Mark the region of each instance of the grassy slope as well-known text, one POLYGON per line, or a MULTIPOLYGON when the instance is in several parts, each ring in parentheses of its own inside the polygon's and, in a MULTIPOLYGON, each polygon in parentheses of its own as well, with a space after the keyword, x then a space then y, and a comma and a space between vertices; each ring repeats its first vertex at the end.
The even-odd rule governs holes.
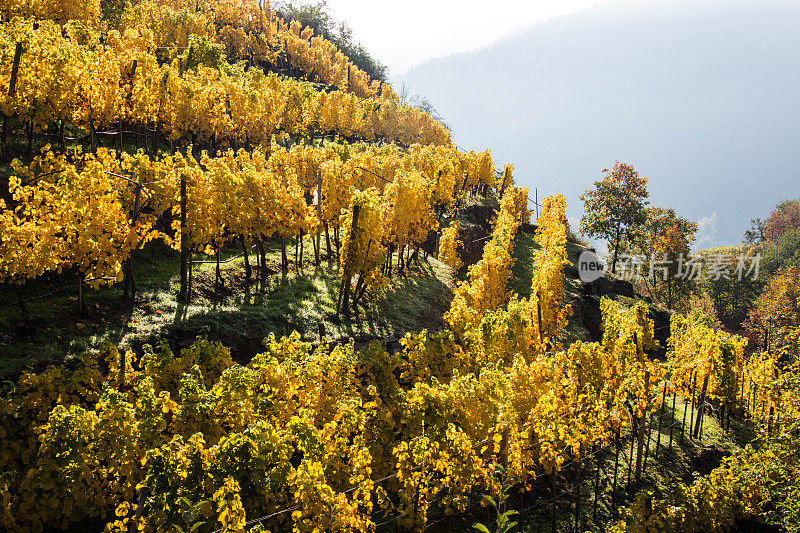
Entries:
MULTIPOLYGON (((214 263, 195 265, 192 302, 187 306, 178 302, 179 264, 174 253, 160 247, 154 255, 148 250, 139 253, 134 261, 139 291, 134 305, 123 303, 121 284, 87 291, 87 316, 81 319, 76 314, 76 289, 72 288, 56 296, 29 303, 28 308, 37 330, 31 334, 23 327, 14 292, 8 287, 0 287, 0 306, 9 305, 0 312, 0 376, 8 377, 26 368, 36 368, 91 350, 101 350, 105 343, 137 348, 146 343, 154 344, 166 340, 176 346, 186 346, 198 335, 221 341, 232 347, 235 356, 246 360, 262 348, 262 340, 272 333, 281 336, 296 330, 307 340, 319 340, 319 323, 323 324, 328 338, 434 329, 443 326, 441 316, 448 307, 456 274, 437 260, 421 258, 421 266, 413 266, 403 277, 395 273, 392 286, 385 299, 371 302, 367 310, 360 308, 351 319, 339 319, 334 312, 339 286, 336 266, 330 269, 325 261, 318 270, 308 261, 300 273, 294 272, 293 260, 288 276, 283 280, 279 268, 280 252, 273 246, 268 255, 268 265, 272 272, 265 281, 248 285, 244 281, 243 258, 221 265, 225 287, 217 292, 214 287, 214 263)), ((69 285, 72 281, 59 276, 51 280, 30 283, 22 289, 27 298, 69 285)), ((222 254, 223 261, 238 254, 239 249, 225 249, 222 254)))

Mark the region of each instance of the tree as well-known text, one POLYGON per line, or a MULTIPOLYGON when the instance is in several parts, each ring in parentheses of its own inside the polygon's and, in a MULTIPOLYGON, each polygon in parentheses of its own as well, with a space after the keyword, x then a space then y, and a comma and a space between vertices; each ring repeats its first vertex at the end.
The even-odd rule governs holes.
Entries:
POLYGON ((580 223, 580 232, 590 237, 599 237, 609 240, 609 248, 613 251, 612 272, 616 272, 616 265, 621 243, 624 237, 629 244, 636 235, 635 230, 647 222, 647 199, 649 195, 646 186, 649 178, 641 177, 632 165, 616 161, 613 170, 604 169, 605 176, 599 181, 594 181, 595 188, 586 190, 580 198, 584 203, 584 214, 580 223))
POLYGON ((644 278, 644 283, 654 300, 663 303, 669 309, 673 309, 676 303, 687 304, 692 289, 693 281, 685 273, 685 265, 698 228, 697 224, 676 214, 674 210, 657 207, 647 209, 647 222, 645 228, 646 237, 642 242, 643 246, 641 250, 648 263, 647 274, 644 278))
POLYGON ((765 240, 772 241, 776 241, 788 231, 800 228, 800 200, 786 200, 779 203, 771 214, 763 223, 763 235, 765 240))
POLYGON ((765 240, 764 229, 764 222, 759 218, 755 218, 750 221, 751 225, 749 229, 745 231, 744 238, 744 244, 759 244, 765 240))
MULTIPOLYGON (((706 291, 713 300, 718 318, 724 327, 731 330, 737 330, 741 328, 742 324, 764 285, 764 263, 763 258, 759 263, 759 276, 755 277, 754 272, 749 275, 743 275, 741 279, 736 275, 715 277, 707 276, 702 283, 702 290, 706 291)), ((758 260, 753 250, 737 248, 703 250, 703 257, 708 261, 724 260, 731 272, 738 266, 740 261, 749 264, 758 260)))
POLYGON ((751 220, 751 227, 744 233, 744 243, 750 246, 753 254, 758 253, 762 256, 761 267, 762 271, 769 274, 776 274, 780 269, 794 265, 800 267, 800 200, 784 200, 777 205, 767 218, 763 220, 758 218, 751 220))
POLYGON ((800 320, 800 268, 792 267, 782 270, 769 280, 758 298, 744 323, 745 328, 763 337, 764 350, 774 346, 780 346, 784 345, 789 334, 792 330, 796 329, 800 320))
POLYGON ((304 26, 312 29, 316 35, 321 36, 336 45, 342 53, 348 57, 354 65, 368 74, 374 80, 387 81, 387 67, 374 57, 359 43, 352 42, 352 29, 344 22, 337 23, 329 13, 327 0, 321 0, 314 4, 301 4, 291 1, 277 2, 274 7, 278 16, 286 20, 296 20, 304 26))

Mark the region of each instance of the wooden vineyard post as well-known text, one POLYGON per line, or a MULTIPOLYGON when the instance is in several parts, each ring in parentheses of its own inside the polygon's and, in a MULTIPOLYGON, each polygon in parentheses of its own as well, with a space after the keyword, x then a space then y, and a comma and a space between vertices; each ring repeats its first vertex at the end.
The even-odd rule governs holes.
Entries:
POLYGON ((180 258, 181 262, 180 269, 180 284, 179 299, 183 302, 189 302, 188 291, 188 263, 189 259, 188 246, 188 237, 186 213, 188 200, 187 189, 187 179, 182 173, 180 181, 180 201, 181 205, 180 218, 180 258))
POLYGON ((244 235, 240 235, 240 242, 243 250, 243 254, 245 269, 245 273, 246 281, 249 282, 252 276, 252 271, 249 259, 249 249, 245 240, 244 235))
POLYGON ((341 259, 340 236, 340 226, 334 226, 333 231, 334 245, 336 252, 337 267, 341 267, 341 259))
POLYGON ((612 486, 611 497, 611 509, 614 513, 615 505, 615 498, 617 486, 618 472, 620 435, 621 431, 619 427, 617 430, 614 441, 615 449, 615 455, 614 474, 612 486))
POLYGON ((664 410, 666 399, 667 384, 665 381, 663 389, 661 409, 659 419, 656 447, 654 454, 654 459, 657 455, 659 449, 661 432, 663 422, 664 410))
MULTIPOLYGON (((132 63, 131 80, 131 92, 133 92, 135 82, 135 78, 138 64, 138 60, 134 59, 132 63)), ((135 132, 135 149, 138 150, 139 140, 138 127, 134 126, 135 132)), ((120 150, 122 150, 122 127, 120 130, 120 150)))
POLYGON ((595 525, 597 522, 597 508, 599 492, 600 477, 601 471, 601 466, 598 454, 597 446, 596 445, 594 450, 596 470, 595 478, 594 499, 593 504, 592 521, 595 525))
MULTIPOLYGON (((700 419, 700 429, 698 435, 698 440, 702 440, 703 436, 703 432, 706 416, 702 416, 700 419)), ((704 398, 703 407, 703 408, 705 412, 706 398, 704 398)))
POLYGON ((504 470, 508 468, 508 460, 509 428, 505 427, 502 432, 501 436, 500 451, 500 461, 502 466, 504 470))
POLYGON ((742 416, 745 427, 749 427, 751 401, 753 386, 752 377, 750 380, 750 385, 745 392, 743 399, 742 406, 742 416))
POLYGON ((304 238, 305 236, 305 232, 301 230, 300 241, 300 248, 299 263, 300 269, 302 272, 304 257, 304 251, 305 243, 306 239, 304 238))
POLYGON ((187 261, 188 271, 187 295, 186 300, 187 303, 191 301, 193 277, 193 255, 191 249, 189 249, 187 261))
POLYGON ((746 378, 743 374, 743 379, 742 392, 741 396, 738 402, 738 406, 740 421, 744 427, 747 427, 747 396, 748 394, 746 386, 746 378))
POLYGON ((283 278, 285 279, 288 273, 288 258, 286 248, 286 242, 285 238, 282 234, 280 237, 281 249, 281 269, 283 278))
MULTIPOLYGON (((319 257, 319 248, 317 245, 317 236, 315 235, 311 235, 311 247, 314 248, 314 267, 318 266, 317 263, 317 257, 319 257)), ((319 229, 316 230, 319 231, 319 229)))
POLYGON ((551 487, 550 486, 551 494, 551 533, 556 533, 557 529, 557 512, 556 489, 556 471, 554 466, 552 474, 550 475, 551 487))
POLYGON ((698 407, 697 420, 695 421, 695 425, 693 433, 693 438, 698 439, 700 436, 701 427, 705 408, 706 395, 710 376, 710 373, 706 373, 698 402, 698 407))
POLYGON ((684 413, 682 421, 681 434, 679 442, 683 442, 685 437, 686 418, 689 407, 690 402, 689 398, 683 397, 684 407, 684 413))
POLYGON ((221 277, 220 264, 220 245, 215 243, 215 290, 219 290, 222 285, 223 285, 221 277))
POLYGON ((83 317, 85 312, 84 289, 84 275, 81 271, 78 275, 78 316, 83 317))
POLYGON ((23 298, 21 289, 19 285, 15 285, 15 290, 21 314, 22 314, 25 325, 27 329, 32 330, 33 328, 32 324, 30 320, 30 316, 27 309, 24 298, 23 298))
POLYGON ((133 520, 128 523, 127 533, 135 533, 138 529, 138 524, 141 519, 147 498, 149 498, 150 494, 149 488, 145 485, 141 490, 137 501, 136 512, 133 520))
POLYGON ((697 373, 695 372, 693 375, 691 392, 690 415, 690 422, 689 426, 690 430, 690 437, 693 433, 694 421, 694 411, 695 393, 697 373))
POLYGON ((349 301, 350 295, 351 273, 350 271, 353 248, 353 243, 355 239, 360 209, 360 205, 354 203, 350 237, 344 265, 344 275, 340 287, 339 305, 337 305, 337 314, 343 309, 345 316, 349 316, 349 301))
POLYGON ((673 390, 673 396, 672 409, 670 425, 669 443, 668 447, 671 451, 673 439, 673 432, 675 424, 675 413, 676 403, 677 391, 673 390))
POLYGON ((327 259, 329 268, 333 268, 333 254, 331 244, 330 234, 329 227, 327 221, 323 221, 323 226, 325 234, 326 244, 327 259))
POLYGON ((744 421, 745 419, 745 391, 746 377, 744 371, 742 372, 741 381, 742 385, 741 389, 741 393, 739 402, 741 411, 741 420, 744 421))
POLYGON ((299 275, 301 267, 299 263, 300 259, 299 252, 302 234, 295 237, 295 272, 299 275))
POLYGON ((638 422, 639 424, 638 417, 633 416, 633 425, 630 436, 631 440, 631 449, 628 463, 628 467, 627 486, 630 486, 631 482, 633 459, 634 461, 634 453, 636 441, 636 437, 635 436, 638 432, 638 422))
POLYGON ((579 529, 581 510, 581 487, 583 480, 582 458, 579 450, 577 458, 577 468, 578 468, 575 498, 575 510, 574 525, 576 533, 579 529))
POLYGON ((641 418, 641 422, 638 426, 637 437, 637 449, 636 462, 635 479, 637 482, 641 480, 644 447, 645 431, 645 426, 647 423, 647 413, 649 410, 649 392, 650 372, 649 370, 645 372, 645 379, 644 383, 645 387, 645 394, 647 398, 645 410, 641 418))
MULTIPOLYGON (((131 254, 126 261, 125 268, 125 278, 123 298, 125 300, 135 300, 136 294, 136 286, 133 276, 132 251, 131 254)), ((140 210, 142 185, 140 184, 136 184, 134 206, 131 215, 131 226, 135 226, 138 215, 140 210)))
MULTIPOLYGON (((22 53, 22 43, 17 41, 16 46, 9 83, 8 95, 11 100, 16 94, 16 86, 18 75, 18 71, 22 53)), ((0 146, 0 156, 5 156, 5 150, 7 141, 9 116, 4 114, 2 130, 2 146, 0 146)), ((7 177, 3 177, 3 193, 8 190, 7 177)))
POLYGON ((646 414, 646 424, 645 443, 642 470, 643 473, 646 473, 647 463, 649 457, 649 453, 650 449, 652 431, 654 423, 649 414, 649 401, 648 403, 648 410, 646 414))
POLYGON ((258 250, 257 254, 259 265, 259 280, 261 283, 263 288, 266 276, 266 252, 263 240, 260 236, 257 242, 257 246, 258 250))
MULTIPOLYGON (((321 223, 322 217, 322 180, 321 171, 318 171, 317 180, 317 218, 321 223)), ((315 254, 315 262, 316 268, 320 266, 321 226, 318 223, 317 228, 315 254)))

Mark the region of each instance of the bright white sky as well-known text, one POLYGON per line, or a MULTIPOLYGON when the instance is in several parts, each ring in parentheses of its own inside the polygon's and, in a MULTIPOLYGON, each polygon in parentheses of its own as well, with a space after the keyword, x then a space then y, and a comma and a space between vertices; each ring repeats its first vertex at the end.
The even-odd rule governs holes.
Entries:
POLYGON ((482 0, 406 0, 398 1, 364 0, 327 0, 330 11, 336 21, 344 21, 352 28, 354 40, 363 44, 370 53, 389 67, 391 76, 401 74, 427 59, 475 49, 492 43, 504 35, 532 23, 583 9, 598 4, 602 0, 482 0))

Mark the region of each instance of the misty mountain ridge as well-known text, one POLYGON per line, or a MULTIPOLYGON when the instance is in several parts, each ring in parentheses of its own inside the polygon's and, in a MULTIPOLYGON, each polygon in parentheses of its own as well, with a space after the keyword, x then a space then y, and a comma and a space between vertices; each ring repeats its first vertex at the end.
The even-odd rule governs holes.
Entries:
POLYGON ((566 196, 573 226, 583 211, 577 196, 617 160, 632 163, 642 175, 650 177, 651 204, 673 207, 681 214, 701 224, 696 248, 738 243, 751 218, 766 216, 778 200, 799 195, 800 171, 800 72, 795 68, 800 47, 800 5, 790 2, 721 1, 671 2, 612 1, 579 13, 558 17, 513 34, 486 48, 430 60, 394 80, 429 99, 453 129, 454 142, 467 149, 493 146, 496 163, 513 162, 518 185, 538 188, 539 196, 560 192, 566 196))

